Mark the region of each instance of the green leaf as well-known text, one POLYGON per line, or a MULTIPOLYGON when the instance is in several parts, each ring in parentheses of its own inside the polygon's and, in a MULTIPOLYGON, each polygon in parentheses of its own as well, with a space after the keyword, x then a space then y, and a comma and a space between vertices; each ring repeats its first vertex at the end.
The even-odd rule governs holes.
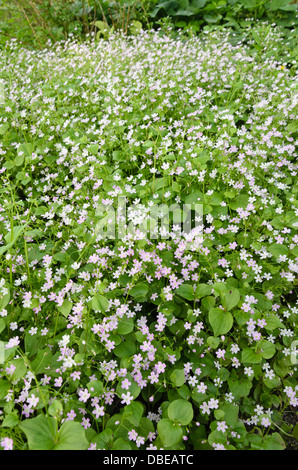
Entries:
POLYGON ((255 435, 251 435, 250 434, 249 439, 251 442, 251 448, 254 450, 285 450, 286 446, 281 436, 277 433, 273 433, 273 434, 263 437, 255 435))
POLYGON ((63 406, 62 406, 61 402, 55 399, 49 406, 48 409, 48 413, 52 416, 59 416, 63 410, 63 406))
POLYGON ((123 415, 123 419, 127 419, 133 426, 138 427, 144 411, 144 408, 142 404, 138 402, 135 401, 124 407, 123 415))
POLYGON ((28 442, 29 450, 50 450, 54 448, 56 442, 57 436, 57 420, 52 417, 47 417, 41 413, 37 417, 25 420, 19 424, 19 428, 24 432, 27 438, 28 442))
POLYGON ((129 390, 130 393, 133 397, 135 399, 137 398, 141 391, 141 389, 134 380, 131 375, 131 374, 127 373, 126 377, 129 381, 132 384, 128 387, 130 388, 127 390, 121 387, 121 382, 119 382, 116 389, 116 393, 119 398, 121 398, 121 396, 124 392, 125 395, 129 390))
POLYGON ((239 398, 248 396, 252 386, 252 382, 247 378, 245 377, 239 377, 234 373, 229 377, 228 381, 228 385, 232 394, 233 394, 236 400, 240 399, 239 398))
POLYGON ((24 160, 24 156, 22 155, 18 155, 14 160, 15 165, 17 166, 21 166, 23 164, 24 160))
POLYGON ((106 429, 93 438, 91 442, 94 443, 96 443, 97 447, 97 449, 105 449, 109 448, 112 443, 114 438, 112 429, 110 428, 106 428, 106 429))
POLYGON ((291 3, 291 0, 271 0, 268 5, 270 11, 275 11, 279 9, 282 9, 287 6, 291 3))
POLYGON ((186 299, 191 301, 192 300, 194 299, 194 291, 192 285, 188 284, 183 284, 176 290, 176 294, 177 294, 186 299))
POLYGON ((100 395, 103 391, 103 382, 99 380, 91 380, 87 385, 88 390, 92 397, 100 395))
POLYGON ((195 292, 195 298, 199 299, 203 297, 207 296, 211 294, 213 289, 211 285, 206 284, 202 283, 203 284, 199 284, 195 292))
POLYGON ((6 328, 6 324, 3 318, 0 318, 0 333, 6 328))
POLYGON ((131 450, 131 446, 130 446, 129 442, 128 442, 122 438, 117 438, 112 445, 111 450, 131 450))
POLYGON ((0 400, 3 400, 6 396, 11 387, 10 383, 6 380, 4 379, 0 379, 0 400))
POLYGON ((97 21, 96 20, 95 25, 99 30, 103 32, 108 31, 109 31, 110 28, 109 27, 107 23, 102 21, 97 21))
POLYGON ((65 299, 60 307, 58 307, 58 309, 62 314, 66 319, 71 311, 73 303, 66 299, 65 299))
POLYGON ((9 302, 10 300, 10 292, 8 288, 8 292, 5 294, 0 294, 0 311, 4 309, 9 302))
POLYGON ((19 419, 17 415, 17 412, 11 412, 13 413, 9 413, 5 418, 2 423, 2 427, 5 427, 10 428, 14 427, 19 423, 19 419))
POLYGON ((103 312, 103 313, 107 310, 109 306, 109 302, 108 301, 103 295, 99 294, 98 294, 92 298, 91 302, 91 306, 94 310, 103 312))
POLYGON ((27 372, 27 367, 25 362, 23 358, 21 356, 20 358, 14 359, 9 362, 9 365, 13 365, 15 368, 15 369, 11 377, 12 382, 17 381, 21 378, 24 377, 27 372))
POLYGON ((221 408, 224 412, 224 419, 227 425, 230 426, 234 426, 237 422, 238 421, 239 407, 240 406, 228 403, 226 403, 222 405, 221 408))
POLYGON ((261 341, 257 343, 258 350, 259 350, 261 355, 263 358, 268 359, 272 358, 275 353, 276 349, 275 345, 271 342, 266 340, 261 340, 261 341))
POLYGON ((26 156, 30 156, 34 150, 34 145, 31 143, 29 143, 25 142, 27 143, 22 143, 18 148, 18 152, 23 152, 26 156))
POLYGON ((298 423, 297 423, 294 428, 292 433, 294 438, 297 440, 298 440, 298 423))
POLYGON ((158 421, 157 426, 158 435, 163 445, 166 447, 172 446, 178 443, 181 439, 183 434, 181 426, 175 424, 172 420, 168 419, 160 419, 162 420, 158 421))
POLYGON ((131 22, 130 31, 132 34, 136 34, 140 33, 140 32, 142 29, 142 23, 140 21, 134 20, 131 22))
POLYGON ((154 432, 155 430, 153 423, 150 419, 142 416, 138 427, 138 434, 146 438, 150 432, 154 432))
POLYGON ((38 353, 40 349, 42 349, 47 341, 46 337, 38 334, 32 335, 27 331, 25 335, 25 351, 29 358, 33 356, 38 353))
POLYGON ((221 293, 221 299, 225 310, 229 311, 233 308, 239 303, 240 299, 240 293, 238 289, 229 286, 227 291, 221 293))
POLYGON ((176 369, 171 373, 170 378, 171 381, 175 387, 179 387, 183 385, 185 382, 186 381, 184 369, 176 369))
POLYGON ((207 339, 207 343, 211 348, 216 349, 218 346, 220 342, 220 339, 218 337, 210 336, 207 339))
POLYGON ((51 350, 49 347, 48 347, 41 350, 39 350, 35 358, 31 363, 31 368, 35 373, 37 375, 41 373, 44 373, 46 369, 50 364, 51 363, 53 358, 51 350))
POLYGON ((233 324, 233 318, 230 312, 226 312, 219 308, 211 308, 208 316, 210 324, 214 332, 214 335, 217 336, 225 334, 232 328, 233 324))
POLYGON ((2 254, 4 253, 14 245, 17 240, 28 224, 27 222, 26 224, 25 224, 21 226, 15 226, 12 231, 7 234, 6 235, 5 237, 6 245, 1 247, 0 250, 0 254, 2 254))
POLYGON ((130 293, 130 295, 137 299, 143 297, 147 294, 149 289, 148 285, 144 283, 140 283, 132 288, 129 293, 130 293))
POLYGON ((117 333, 121 335, 126 335, 132 332, 134 328, 134 322, 132 318, 128 318, 124 316, 124 317, 118 320, 118 322, 117 333))
POLYGON ((208 442, 212 447, 213 445, 214 444, 223 444, 225 447, 227 444, 227 437, 226 433, 224 433, 221 431, 215 430, 211 432, 208 437, 208 442))
POLYGON ((271 331, 272 331, 277 328, 285 328, 285 326, 277 315, 272 314, 270 315, 266 315, 265 318, 266 322, 265 329, 271 331))
POLYGON ((189 424, 192 420, 194 415, 193 410, 191 403, 186 400, 181 399, 177 399, 170 403, 170 404, 167 411, 168 411, 168 416, 172 421, 180 423, 181 425, 185 425, 189 424))
POLYGON ((253 348, 246 348, 242 351, 241 362, 243 363, 254 364, 258 364, 262 359, 262 357, 260 353, 256 353, 253 348))
POLYGON ((136 346, 135 342, 131 340, 130 335, 127 340, 124 341, 114 348, 113 351, 116 356, 120 358, 122 358, 126 356, 132 357, 136 352, 136 346))
POLYGON ((273 256, 277 258, 282 255, 288 255, 289 250, 288 249, 285 245, 275 243, 269 246, 268 251, 273 254, 273 256))
POLYGON ((270 389, 279 388, 281 384, 281 381, 279 377, 277 376, 275 376, 272 378, 263 377, 263 383, 270 389))
POLYGON ((80 423, 73 421, 67 421, 62 424, 58 437, 58 443, 54 446, 54 450, 84 450, 88 448, 89 444, 86 438, 84 429, 80 423))

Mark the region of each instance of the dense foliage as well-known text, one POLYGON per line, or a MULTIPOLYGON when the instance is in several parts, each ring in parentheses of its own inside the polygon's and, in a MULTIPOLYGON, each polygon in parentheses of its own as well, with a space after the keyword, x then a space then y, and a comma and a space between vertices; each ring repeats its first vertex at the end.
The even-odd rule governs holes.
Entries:
POLYGON ((296 433, 284 418, 297 407, 297 324, 298 220, 296 140, 297 136, 297 106, 296 73, 291 36, 266 24, 246 28, 243 40, 232 30, 206 32, 199 37, 189 37, 187 33, 171 36, 171 30, 141 31, 129 37, 113 32, 106 38, 91 36, 84 43, 70 38, 40 50, 25 49, 12 39, 0 53, 3 92, 0 120, 0 244, 0 370, 1 444, 3 449, 284 449, 288 438, 296 433), (126 198, 128 225, 134 229, 121 236, 106 238, 98 234, 99 223, 109 228, 120 198, 126 198), (192 215, 203 221, 203 234, 183 232, 179 210, 169 214, 170 204, 198 204, 203 211, 192 215), (155 206, 169 217, 169 229, 149 237, 143 227, 149 212, 155 206))
POLYGON ((26 47, 44 47, 47 40, 58 41, 67 37, 71 34, 83 38, 93 33, 102 35, 103 29, 117 31, 126 34, 133 34, 142 27, 147 30, 159 28, 163 23, 170 24, 176 30, 181 29, 189 31, 195 34, 203 29, 211 29, 223 27, 230 27, 239 32, 250 23, 260 20, 275 24, 282 27, 291 28, 297 26, 297 2, 290 0, 122 0, 0 0, 0 46, 12 37, 18 38, 26 47))

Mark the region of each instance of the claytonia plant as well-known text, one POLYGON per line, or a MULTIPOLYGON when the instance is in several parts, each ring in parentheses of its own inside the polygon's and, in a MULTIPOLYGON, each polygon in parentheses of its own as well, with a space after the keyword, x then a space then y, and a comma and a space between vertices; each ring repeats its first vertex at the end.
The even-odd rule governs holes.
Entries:
POLYGON ((297 98, 295 68, 279 61, 280 32, 273 26, 260 50, 253 47, 253 42, 231 42, 229 30, 202 33, 199 37, 171 36, 161 31, 142 31, 131 38, 114 33, 107 39, 65 40, 40 51, 28 50, 13 40, 0 52, 1 70, 5 98, 0 107, 0 421, 0 447, 5 450, 102 449, 131 450, 166 449, 284 449, 293 430, 284 417, 297 409, 297 321, 298 239, 297 158, 295 152, 297 133, 297 98), (185 231, 185 220, 200 230, 185 231), (182 205, 193 208, 187 214, 182 205))

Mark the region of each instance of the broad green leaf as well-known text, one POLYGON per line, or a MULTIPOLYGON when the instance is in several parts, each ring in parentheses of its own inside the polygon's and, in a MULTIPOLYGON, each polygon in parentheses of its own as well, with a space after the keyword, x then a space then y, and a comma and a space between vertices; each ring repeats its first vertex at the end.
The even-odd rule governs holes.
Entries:
POLYGON ((111 447, 111 450, 131 450, 131 446, 128 441, 122 438, 117 438, 113 443, 111 447))
POLYGON ((252 364, 257 364, 262 361, 262 357, 260 353, 255 352, 253 348, 245 348, 242 352, 241 358, 241 362, 245 364, 245 363, 252 364))
POLYGON ((128 356, 132 357, 136 352, 136 343, 129 337, 131 336, 127 336, 124 341, 123 341, 117 346, 113 349, 114 354, 118 357, 122 358, 126 356, 128 356))
POLYGON ((47 417, 41 413, 37 417, 25 420, 19 424, 19 428, 24 432, 27 438, 28 442, 29 450, 49 450, 53 449, 55 445, 58 441, 57 429, 58 427, 56 418, 51 417, 47 417))
POLYGON ((271 342, 266 340, 261 340, 261 341, 257 343, 258 352, 260 352, 261 356, 266 359, 268 359, 272 358, 275 353, 276 349, 275 345, 271 342))
POLYGON ((240 299, 240 294, 239 290, 233 287, 228 287, 228 290, 221 293, 221 297, 222 303, 225 309, 225 310, 229 311, 233 308, 239 303, 240 299))
POLYGON ((288 255, 289 250, 288 249, 285 245, 275 243, 269 246, 268 251, 273 254, 273 256, 277 258, 280 256, 288 255))
POLYGON ((2 427, 4 427, 11 428, 16 426, 19 422, 19 417, 17 416, 17 412, 11 412, 13 413, 9 413, 5 418, 2 423, 2 427))
POLYGON ((119 382, 116 389, 116 394, 120 399, 122 394, 127 394, 129 391, 133 398, 134 399, 136 399, 139 395, 141 391, 141 389, 134 380, 131 375, 131 374, 128 373, 126 376, 130 383, 128 390, 126 388, 122 388, 121 383, 122 382, 119 382))
POLYGON ((14 245, 17 240, 28 224, 27 222, 26 224, 25 224, 21 226, 16 226, 12 229, 14 230, 10 232, 5 236, 6 245, 1 247, 0 250, 0 255, 4 253, 14 245))
POLYGON ((147 295, 149 289, 148 285, 144 283, 140 283, 132 288, 129 292, 130 295, 137 299, 141 297, 143 297, 147 295))
POLYGON ((85 430, 79 422, 71 421, 65 421, 62 425, 59 431, 57 445, 56 443, 53 450, 85 450, 88 448, 89 444, 85 436, 85 430))
POLYGON ((51 364, 53 357, 51 350, 49 347, 39 350, 34 360, 32 361, 30 365, 32 370, 34 371, 36 375, 45 372, 46 368, 51 364))
POLYGON ((234 404, 228 403, 226 403, 222 405, 221 408, 224 412, 224 419, 227 425, 229 426, 233 426, 237 423, 239 411, 239 406, 234 404))
POLYGON ((197 288, 196 287, 195 296, 198 300, 199 299, 203 297, 208 296, 211 294, 213 289, 211 285, 206 284, 202 283, 203 284, 199 284, 197 288))
POLYGON ((18 152, 23 152, 26 156, 30 156, 32 153, 34 149, 34 145, 32 143, 26 142, 19 145, 18 150, 18 152))
MULTIPOLYGON (((6 324, 3 318, 0 318, 0 333, 6 328, 6 324)), ((2 310, 1 308, 0 310, 2 310)))
POLYGON ((207 339, 207 343, 211 348, 216 349, 218 346, 220 342, 220 338, 212 336, 209 336, 207 339))
POLYGON ((230 312, 226 312, 219 308, 211 308, 209 312, 209 316, 208 316, 210 324, 214 332, 214 335, 217 336, 225 334, 232 328, 233 324, 233 318, 230 312))
POLYGON ((94 443, 96 443, 97 449, 108 449, 112 443, 114 438, 112 429, 110 428, 106 428, 106 429, 93 438, 92 438, 91 442, 94 443))
POLYGON ((91 395, 92 396, 99 396, 103 391, 103 382, 99 380, 93 380, 87 383, 88 392, 89 391, 91 395))
POLYGON ((138 431, 139 435, 144 436, 146 439, 150 432, 154 432, 155 430, 153 423, 150 419, 142 416, 138 427, 138 431))
POLYGON ((11 385, 8 381, 4 379, 0 379, 0 400, 3 400, 5 398, 9 391, 11 387, 11 385))
POLYGON ((281 384, 281 381, 279 377, 277 376, 272 377, 274 378, 268 378, 264 376, 263 379, 263 383, 270 389, 279 388, 281 384))
POLYGON ((15 369, 12 375, 11 374, 11 379, 13 382, 18 380, 26 375, 27 371, 27 367, 25 362, 23 358, 21 356, 20 358, 14 359, 10 361, 9 362, 9 366, 11 365, 15 367, 15 369))
POLYGON ((16 166, 21 166, 23 164, 24 160, 24 156, 22 155, 18 155, 14 160, 16 166))
POLYGON ((170 378, 170 380, 173 384, 175 387, 179 387, 183 385, 185 382, 186 381, 184 369, 176 369, 171 373, 170 378))
POLYGON ((118 322, 117 333, 120 335, 126 335, 132 332, 134 328, 134 322, 132 318, 128 318, 124 315, 125 316, 118 320, 118 322))
POLYGON ((46 336, 42 336, 39 334, 30 334, 28 330, 25 335, 25 351, 29 358, 30 358, 39 352, 44 347, 47 342, 47 340, 46 336))
POLYGON ((177 399, 170 403, 170 404, 167 411, 168 411, 168 416, 172 421, 180 423, 182 425, 186 425, 190 423, 193 418, 193 414, 194 415, 192 406, 190 402, 186 400, 181 399, 177 399))
POLYGON ((102 295, 100 294, 98 294, 94 296, 91 301, 91 306, 94 310, 103 312, 103 313, 108 310, 109 304, 108 300, 102 295))
POLYGON ((63 406, 62 406, 61 402, 55 399, 55 401, 54 399, 50 405, 49 405, 48 409, 48 413, 52 416, 59 416, 63 410, 63 406))
POLYGON ((291 0, 271 0, 268 5, 268 6, 271 11, 275 11, 279 9, 282 9, 287 6, 291 3, 291 0))
POLYGON ((248 396, 250 391, 252 387, 252 382, 246 377, 238 377, 237 374, 231 374, 231 375, 228 380, 228 385, 230 389, 231 392, 237 401, 240 397, 244 397, 248 396))
POLYGON ((6 307, 10 300, 10 292, 8 288, 8 292, 5 294, 0 294, 0 311, 1 311, 6 307))
POLYGON ((67 299, 65 299, 60 307, 58 307, 58 309, 62 314, 66 319, 71 311, 73 303, 71 302, 67 299))
POLYGON ((125 419, 129 421, 132 425, 138 427, 144 411, 144 409, 143 405, 139 402, 135 401, 124 407, 123 415, 123 419, 125 419))
POLYGON ((214 444, 221 444, 225 446, 227 445, 227 434, 222 432, 222 431, 215 430, 211 432, 208 437, 208 442, 211 446, 214 444))
POLYGON ((158 420, 157 427, 158 435, 162 443, 165 447, 170 447, 168 446, 176 445, 181 439, 183 434, 182 429, 180 425, 173 422, 172 420, 166 418, 159 421, 158 420))
POLYGON ((186 299, 191 301, 192 300, 194 299, 194 292, 193 287, 189 284, 183 284, 176 290, 176 294, 177 294, 186 299))
POLYGON ((285 450, 286 446, 281 436, 277 433, 273 433, 273 434, 262 437, 257 435, 249 435, 249 439, 251 443, 251 446, 252 450, 285 450))

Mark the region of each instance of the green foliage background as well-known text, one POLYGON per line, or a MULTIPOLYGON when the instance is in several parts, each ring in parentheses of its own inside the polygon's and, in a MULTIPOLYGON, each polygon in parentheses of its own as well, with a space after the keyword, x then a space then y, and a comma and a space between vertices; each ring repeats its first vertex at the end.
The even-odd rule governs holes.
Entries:
POLYGON ((12 37, 22 41, 25 46, 44 47, 49 39, 55 42, 66 38, 69 34, 84 38, 93 33, 101 33, 104 24, 107 32, 110 28, 128 34, 137 28, 150 29, 155 29, 166 26, 170 27, 174 30, 186 29, 194 35, 203 29, 231 27, 238 31, 245 29, 256 21, 264 21, 288 28, 295 28, 297 21, 297 2, 292 0, 161 0, 122 0, 116 1, 96 0, 0 0, 0 46, 12 37))

